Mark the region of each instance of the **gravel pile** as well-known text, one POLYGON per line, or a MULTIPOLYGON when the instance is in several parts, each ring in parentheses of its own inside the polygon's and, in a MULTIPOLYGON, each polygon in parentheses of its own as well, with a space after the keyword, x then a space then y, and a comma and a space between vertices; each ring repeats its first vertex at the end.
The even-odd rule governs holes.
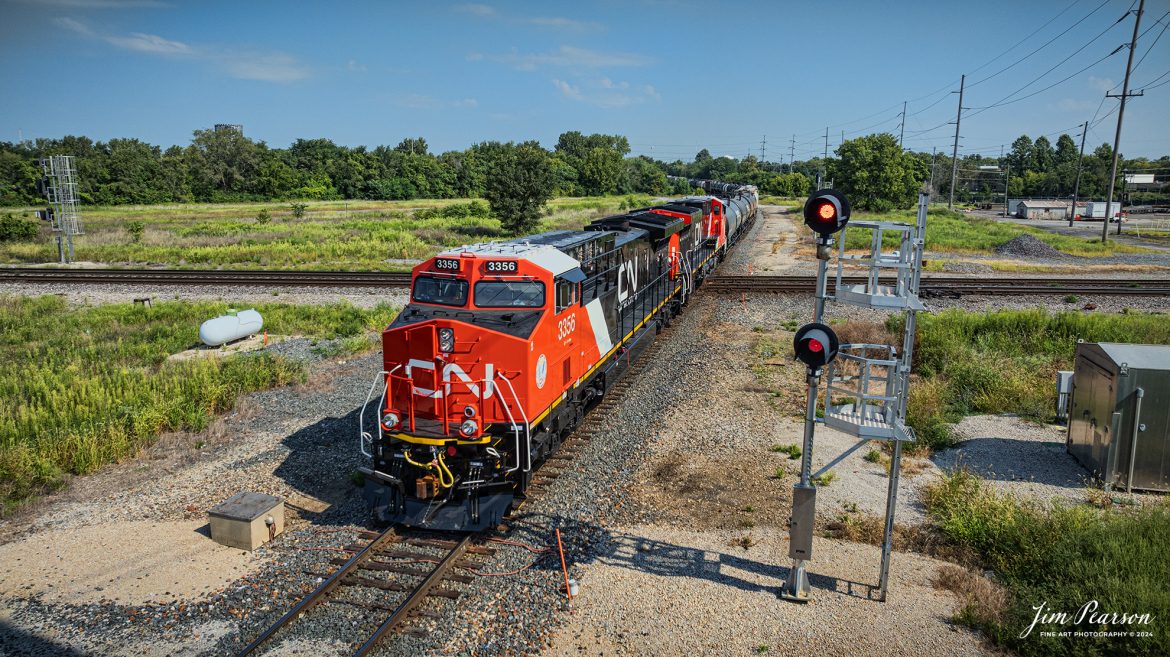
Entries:
POLYGON ((1057 259, 1067 257, 1066 255, 1030 234, 1024 233, 995 248, 995 252, 1000 255, 1005 255, 1030 258, 1057 259))

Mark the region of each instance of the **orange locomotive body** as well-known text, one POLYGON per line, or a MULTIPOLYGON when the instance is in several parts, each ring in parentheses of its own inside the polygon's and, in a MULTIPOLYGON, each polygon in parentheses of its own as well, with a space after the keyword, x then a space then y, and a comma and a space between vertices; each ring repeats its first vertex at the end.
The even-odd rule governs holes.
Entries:
POLYGON ((681 311, 688 298, 754 217, 757 202, 754 188, 736 186, 722 196, 700 197, 601 219, 578 231, 556 231, 504 242, 473 245, 444 252, 414 267, 410 302, 383 334, 383 368, 367 400, 367 409, 380 389, 376 418, 362 411, 361 449, 373 462, 366 469, 366 496, 381 520, 437 529, 480 530, 494 525, 521 500, 534 472, 623 373, 664 324, 681 311))

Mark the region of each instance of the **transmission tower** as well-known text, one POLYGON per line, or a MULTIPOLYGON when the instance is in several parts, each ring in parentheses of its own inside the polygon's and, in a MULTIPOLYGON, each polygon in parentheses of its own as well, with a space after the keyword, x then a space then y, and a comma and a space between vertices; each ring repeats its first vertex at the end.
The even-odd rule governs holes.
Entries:
POLYGON ((52 229, 57 236, 59 256, 61 264, 70 262, 74 259, 73 236, 83 234, 77 209, 78 198, 76 170, 74 166, 74 157, 69 155, 54 155, 40 160, 43 176, 41 187, 51 207, 47 217, 51 222, 52 229))

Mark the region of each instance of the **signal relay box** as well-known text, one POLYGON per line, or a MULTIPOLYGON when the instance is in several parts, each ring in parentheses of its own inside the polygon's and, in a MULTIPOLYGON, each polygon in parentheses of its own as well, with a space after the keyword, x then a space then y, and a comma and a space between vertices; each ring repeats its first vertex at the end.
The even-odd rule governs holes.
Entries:
POLYGON ((793 504, 790 522, 790 558, 804 560, 811 560, 813 547, 813 536, 815 520, 815 507, 816 487, 803 487, 798 485, 793 488, 793 504))

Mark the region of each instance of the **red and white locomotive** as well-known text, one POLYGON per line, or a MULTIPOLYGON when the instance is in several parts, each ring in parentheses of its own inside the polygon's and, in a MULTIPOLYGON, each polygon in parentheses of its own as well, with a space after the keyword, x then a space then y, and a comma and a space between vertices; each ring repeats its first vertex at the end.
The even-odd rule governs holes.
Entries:
POLYGON ((523 497, 533 473, 627 369, 635 356, 680 309, 754 219, 759 198, 754 187, 708 181, 691 181, 711 193, 599 219, 579 231, 554 231, 501 242, 472 245, 445 251, 413 268, 410 303, 383 333, 383 369, 371 389, 367 405, 381 388, 377 418, 370 423, 364 407, 359 447, 373 462, 366 469, 365 494, 380 520, 438 529, 478 531, 495 525, 523 497))

